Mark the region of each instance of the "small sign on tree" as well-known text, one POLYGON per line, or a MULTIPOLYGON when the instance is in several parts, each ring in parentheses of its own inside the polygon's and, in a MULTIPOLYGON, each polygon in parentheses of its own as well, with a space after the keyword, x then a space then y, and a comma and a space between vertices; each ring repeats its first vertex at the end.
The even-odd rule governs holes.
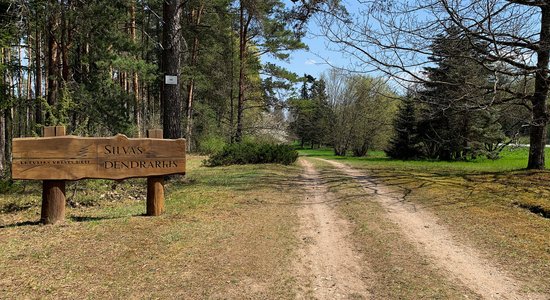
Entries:
POLYGON ((171 75, 165 75, 165 84, 168 85, 177 85, 177 80, 178 82, 177 78, 178 80, 177 76, 171 75))

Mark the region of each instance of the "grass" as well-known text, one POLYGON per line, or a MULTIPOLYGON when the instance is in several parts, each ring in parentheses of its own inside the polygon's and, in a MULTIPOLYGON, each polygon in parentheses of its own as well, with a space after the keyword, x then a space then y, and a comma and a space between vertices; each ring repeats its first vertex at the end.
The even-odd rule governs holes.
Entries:
MULTIPOLYGON (((96 180, 68 183, 67 194, 73 203, 67 209, 67 222, 58 226, 42 226, 37 223, 40 213, 40 184, 35 182, 18 182, 0 195, 0 293, 3 298, 202 298, 294 299, 297 282, 292 270, 300 240, 296 238, 298 219, 295 206, 305 197, 300 178, 301 170, 297 165, 245 165, 211 168, 201 167, 202 157, 190 156, 188 162, 188 174, 184 180, 169 181, 166 185, 166 214, 160 217, 144 217, 144 180, 130 180, 122 182, 96 180)), ((547 203, 550 198, 550 173, 545 171, 525 171, 526 150, 505 151, 502 159, 496 161, 482 160, 471 162, 406 162, 389 160, 380 152, 374 152, 367 158, 334 157, 330 150, 301 151, 304 155, 341 160, 406 194, 406 200, 421 205, 435 214, 461 242, 481 249, 485 256, 509 269, 516 277, 527 281, 529 290, 550 294, 550 221, 525 208, 547 203)), ((340 214, 354 224, 351 239, 365 258, 364 267, 373 269, 373 291, 380 299, 451 298, 477 297, 457 283, 448 281, 404 240, 395 224, 383 217, 385 211, 367 199, 357 185, 322 162, 312 160, 320 170, 324 181, 340 201, 335 204, 340 214)))
MULTIPOLYGON (((550 209, 550 171, 524 171, 527 161, 527 149, 516 149, 503 151, 503 157, 498 161, 482 160, 471 162, 444 162, 402 161, 390 160, 377 151, 365 158, 335 157, 328 150, 302 151, 303 155, 339 160, 365 172, 393 189, 399 190, 405 196, 405 200, 421 206, 433 212, 456 236, 461 242, 479 249, 491 260, 497 262, 513 273, 516 277, 526 281, 528 290, 550 294, 550 222, 545 216, 550 209)), ((358 227, 372 228, 373 221, 366 216, 370 208, 360 209, 365 203, 353 203, 343 209, 348 218, 358 220, 358 227)), ((367 243, 371 243, 372 233, 367 236, 357 235, 367 243)))
MULTIPOLYGON (((300 150, 300 154, 304 156, 319 157, 347 162, 355 165, 366 166, 371 170, 379 172, 415 173, 420 177, 426 177, 437 178, 442 176, 457 177, 463 177, 467 180, 474 180, 473 175, 484 175, 477 177, 507 185, 511 184, 517 190, 529 192, 527 193, 514 193, 515 199, 510 202, 514 205, 521 207, 547 218, 550 216, 550 198, 548 194, 548 189, 544 183, 550 180, 550 173, 546 171, 533 171, 525 170, 528 159, 528 148, 520 147, 518 148, 507 148, 501 154, 501 158, 497 160, 492 160, 485 158, 480 158, 474 161, 432 161, 414 160, 410 161, 394 160, 387 157, 383 151, 371 151, 367 157, 343 157, 335 156, 331 149, 300 150), (529 181, 536 180, 536 185, 529 181)), ((546 151, 546 167, 550 170, 550 151, 546 151)))
MULTIPOLYGON (((31 207, 0 213, 0 294, 5 298, 179 298, 193 299, 214 298, 294 298, 295 280, 289 271, 298 242, 294 235, 297 222, 294 204, 303 197, 295 183, 300 171, 299 167, 274 165, 207 168, 201 166, 202 157, 190 157, 188 161, 188 176, 182 181, 171 181, 166 184, 166 214, 160 217, 144 217, 145 205, 142 197, 132 198, 131 194, 144 189, 141 181, 126 181, 113 186, 111 181, 81 182, 79 188, 86 189, 92 205, 68 207, 66 224, 42 227, 35 222, 39 219, 39 184, 28 183, 25 194, 13 193, 2 194, 1 205, 21 201, 31 203, 31 207), (113 198, 101 195, 114 192, 113 198)), ((79 200, 85 195, 79 189, 76 194, 79 200)))
MULTIPOLYGON (((310 156, 321 157, 329 159, 364 162, 372 166, 379 166, 384 168, 429 170, 432 169, 443 169, 447 171, 476 172, 497 172, 521 170, 526 168, 528 159, 528 148, 523 147, 513 148, 510 147, 501 152, 501 159, 493 160, 481 157, 473 161, 437 161, 415 160, 408 161, 394 160, 386 156, 383 151, 370 151, 366 157, 343 157, 335 156, 332 149, 309 149, 299 150, 300 155, 305 156, 310 156)), ((546 167, 550 169, 550 151, 546 151, 546 167)))

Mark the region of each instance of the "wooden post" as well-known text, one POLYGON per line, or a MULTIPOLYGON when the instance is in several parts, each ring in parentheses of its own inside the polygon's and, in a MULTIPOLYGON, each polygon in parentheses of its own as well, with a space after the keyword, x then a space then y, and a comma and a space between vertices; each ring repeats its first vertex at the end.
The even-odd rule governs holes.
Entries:
MULTIPOLYGON (((147 193, 146 216, 158 216, 164 213, 164 178, 161 176, 154 176, 152 177, 147 177, 147 193)), ((147 137, 150 138, 163 139, 163 130, 159 129, 151 129, 147 131, 147 137)))
MULTIPOLYGON (((65 194, 65 180, 44 180, 43 183, 41 216, 41 223, 46 224, 54 224, 60 221, 63 221, 65 217, 65 205, 66 201, 65 194)), ((43 137, 62 136, 66 135, 66 131, 64 126, 48 126, 43 129, 43 137)))

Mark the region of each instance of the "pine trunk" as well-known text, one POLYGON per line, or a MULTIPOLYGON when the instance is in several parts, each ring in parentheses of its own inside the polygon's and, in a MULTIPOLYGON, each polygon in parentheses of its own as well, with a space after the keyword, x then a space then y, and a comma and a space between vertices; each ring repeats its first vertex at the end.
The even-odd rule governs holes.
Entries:
POLYGON ((4 140, 5 138, 4 147, 4 170, 8 172, 10 171, 11 161, 11 143, 13 136, 13 108, 9 108, 4 110, 4 140))
POLYGON ((5 123, 4 112, 0 110, 0 177, 5 177, 3 176, 6 174, 5 149, 6 138, 5 133, 5 123))
MULTIPOLYGON (((138 72, 134 71, 132 74, 132 85, 131 83, 134 103, 133 108, 134 121, 136 126, 137 132, 137 137, 141 137, 142 128, 141 127, 141 108, 139 88, 139 79, 138 72)), ((130 27, 129 25, 131 40, 132 38, 133 43, 136 43, 136 6, 135 8, 136 2, 131 0, 130 9, 130 27)))
POLYGON ((182 137, 181 116, 182 109, 180 91, 180 62, 181 40, 181 0, 166 0, 163 4, 163 38, 162 65, 163 75, 177 76, 177 84, 164 84, 166 78, 163 78, 162 94, 163 118, 163 125, 164 137, 172 139, 182 137))
MULTIPOLYGON (((7 141, 6 131, 5 112, 9 108, 4 108, 6 109, 0 110, 0 177, 5 176, 7 169, 5 151, 5 145, 7 141)), ((2 89, 0 92, 0 97, 3 99, 8 99, 8 94, 7 89, 2 89)), ((6 63, 5 58, 5 49, 1 48, 0 55, 0 61, 4 64, 6 63)), ((3 86, 7 86, 6 74, 2 74, 0 78, 1 82, 0 83, 3 86)))
POLYGON ((245 10, 243 5, 241 1, 240 7, 239 36, 239 75, 238 92, 237 115, 237 125, 235 137, 235 141, 239 144, 242 140, 243 132, 243 118, 245 98, 245 79, 246 81, 245 70, 246 51, 247 43, 248 28, 250 21, 250 17, 245 19, 245 10))
MULTIPOLYGON (((4 172, 10 173, 11 159, 11 143, 13 136, 13 100, 15 96, 15 86, 13 81, 14 75, 10 70, 4 78, 4 84, 8 87, 4 92, 4 97, 11 102, 3 111, 4 126, 3 131, 3 137, 4 141, 3 146, 3 155, 2 159, 4 160, 4 172)), ((11 64, 11 52, 10 48, 6 48, 2 56, 5 65, 11 64)))
MULTIPOLYGON (((59 23, 59 19, 57 15, 57 0, 50 0, 50 14, 48 18, 47 35, 48 51, 47 66, 48 70, 47 83, 47 103, 52 108, 56 106, 58 101, 60 72, 59 71, 59 46, 56 37, 56 32, 58 31, 59 23)), ((53 120, 49 109, 46 118, 46 123, 52 126, 53 120)))
POLYGON ((65 1, 62 1, 61 14, 61 21, 60 19, 61 27, 61 43, 60 47, 61 71, 62 87, 64 87, 68 81, 70 77, 70 68, 68 59, 69 55, 70 34, 69 29, 68 19, 66 13, 69 4, 65 3, 65 1))
POLYGON ((230 102, 230 106, 229 127, 229 135, 231 145, 234 141, 235 115, 235 100, 234 93, 235 71, 235 60, 233 55, 235 48, 235 43, 233 38, 231 36, 231 41, 230 43, 231 47, 231 51, 230 68, 231 66, 230 75, 231 73, 230 80, 230 88, 229 92, 230 102))
MULTIPOLYGON (((191 153, 193 141, 192 142, 193 119, 194 91, 195 85, 195 81, 192 76, 189 80, 187 87, 187 96, 186 119, 186 129, 187 151, 191 153)), ((189 18, 189 22, 191 26, 196 28, 200 25, 203 12, 204 8, 204 3, 197 9, 193 9, 191 13, 189 18)), ((196 32, 193 42, 191 54, 190 66, 194 67, 198 64, 199 45, 200 41, 196 32)))
POLYGON ((35 44, 35 99, 36 97, 35 106, 35 123, 38 124, 43 125, 42 108, 41 97, 42 99, 42 62, 41 53, 42 49, 41 40, 41 32, 37 27, 36 31, 35 44))
POLYGON ((25 118, 26 98, 24 95, 24 86, 23 59, 22 54, 23 48, 20 43, 17 50, 18 62, 17 83, 17 97, 16 114, 17 128, 16 137, 20 137, 24 135, 26 121, 25 118))

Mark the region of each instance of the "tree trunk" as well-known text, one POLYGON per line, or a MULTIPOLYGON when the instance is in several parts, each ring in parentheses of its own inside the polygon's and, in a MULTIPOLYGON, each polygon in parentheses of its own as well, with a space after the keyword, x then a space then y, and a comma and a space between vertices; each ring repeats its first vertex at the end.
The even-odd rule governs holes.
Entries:
MULTIPOLYGON (((9 71, 3 79, 6 87, 5 91, 0 91, 4 93, 3 97, 9 101, 9 105, 2 111, 4 124, 3 129, 3 150, 2 148, 3 156, 4 171, 9 175, 11 163, 11 143, 13 136, 13 101, 15 92, 14 89, 14 84, 13 80, 14 76, 13 72, 9 71)), ((11 60, 11 52, 9 47, 4 50, 3 48, 2 54, 3 64, 6 65, 10 64, 11 60)))
MULTIPOLYGON (((3 177, 5 173, 5 146, 6 138, 5 133, 5 129, 4 108, 0 112, 0 177, 3 177)), ((6 74, 0 74, 0 86, 6 87, 6 74)), ((0 90, 0 99, 7 99, 7 91, 5 88, 0 90)), ((4 65, 4 48, 0 48, 0 64, 4 65)))
POLYGON ((163 123, 164 138, 182 138, 181 118, 182 104, 180 93, 180 62, 181 40, 181 13, 180 0, 165 0, 163 4, 163 18, 164 22, 163 31, 162 70, 163 75, 177 76, 177 84, 164 84, 165 78, 162 79, 163 85, 162 89, 163 123))
POLYGON ((11 143, 13 136, 13 113, 11 108, 4 109, 4 136, 5 140, 4 145, 4 170, 8 172, 10 171, 11 161, 11 143))
POLYGON ((19 44, 17 50, 18 63, 17 80, 17 96, 16 115, 17 131, 15 137, 22 137, 24 133, 25 129, 25 112, 26 102, 24 94, 23 85, 24 76, 23 69, 23 59, 22 54, 23 48, 21 44, 19 44))
POLYGON ((27 84, 26 91, 25 114, 25 131, 23 136, 27 136, 31 132, 31 128, 33 125, 33 116, 32 111, 33 107, 32 102, 33 97, 32 90, 32 83, 33 77, 31 71, 33 68, 32 51, 30 41, 30 33, 29 35, 29 44, 27 48, 27 54, 29 66, 27 70, 27 84))
MULTIPOLYGON (((191 151, 193 143, 191 137, 192 137, 193 121, 193 110, 194 94, 195 82, 193 76, 189 80, 187 87, 187 96, 186 119, 186 128, 187 150, 189 152, 191 151)), ((200 23, 204 7, 204 4, 201 4, 199 8, 192 10, 189 18, 189 22, 191 26, 197 28, 200 23)), ((196 66, 198 61, 199 44, 198 31, 194 37, 191 51, 191 55, 190 66, 192 67, 196 66)))
POLYGON ((191 141, 193 125, 192 123, 193 119, 192 114, 193 116, 193 109, 194 87, 194 80, 195 79, 191 78, 188 83, 187 86, 187 96, 186 119, 186 132, 185 136, 187 141, 186 145, 188 153, 189 152, 191 152, 191 148, 192 140, 191 141))
POLYGON ((38 124, 43 125, 42 106, 41 97, 42 99, 42 62, 41 53, 42 49, 41 33, 37 25, 35 40, 35 99, 36 97, 35 106, 35 123, 38 124))
MULTIPOLYGON (((134 119, 137 130, 137 136, 141 138, 141 133, 142 129, 141 124, 141 108, 139 88, 139 79, 138 72, 134 71, 132 75, 132 89, 134 100, 134 119)), ((135 5, 136 5, 135 1, 131 1, 130 8, 130 35, 133 42, 136 43, 136 10, 135 5)))
POLYGON ((346 149, 347 151, 346 147, 336 146, 334 146, 334 152, 336 156, 345 156, 346 154, 346 149))
POLYGON ((230 100, 230 106, 229 127, 229 131, 230 143, 232 144, 234 141, 235 134, 234 136, 235 114, 234 112, 235 108, 234 88, 235 74, 235 60, 233 55, 235 47, 234 38, 230 37, 231 52, 230 67, 231 67, 230 74, 231 74, 230 79, 230 88, 229 92, 230 100))
POLYGON ((250 15, 245 21, 245 10, 241 0, 240 6, 239 37, 239 79, 238 88, 237 119, 237 125, 235 137, 235 141, 239 144, 242 140, 243 132, 243 117, 245 98, 245 83, 246 77, 245 75, 247 38, 248 32, 248 27, 250 23, 250 15))
POLYGON ((550 8, 546 6, 541 6, 541 13, 540 49, 537 52, 538 59, 537 62, 537 70, 535 76, 535 92, 531 98, 532 106, 532 115, 533 119, 530 128, 530 149, 529 154, 528 169, 545 169, 545 151, 548 116, 546 105, 546 101, 549 89, 548 83, 550 55, 550 8))
POLYGON ((67 17, 66 10, 69 10, 70 3, 66 2, 67 1, 62 1, 61 14, 61 21, 60 19, 61 27, 61 45, 60 49, 61 69, 61 76, 63 88, 69 80, 70 76, 70 68, 68 59, 69 57, 69 50, 71 41, 70 26, 69 21, 67 17))
POLYGON ((4 112, 0 110, 0 178, 4 177, 6 169, 5 150, 6 137, 5 134, 5 123, 4 112))
MULTIPOLYGON (((48 67, 47 86, 47 102, 51 109, 56 106, 58 101, 59 86, 58 82, 60 77, 59 66, 59 51, 58 49, 59 45, 56 36, 56 32, 58 31, 59 23, 59 19, 57 15, 57 0, 50 0, 50 14, 48 17, 47 35, 48 47, 47 69, 48 67)), ((53 122, 53 117, 49 109, 46 116, 46 123, 51 126, 53 122)))

